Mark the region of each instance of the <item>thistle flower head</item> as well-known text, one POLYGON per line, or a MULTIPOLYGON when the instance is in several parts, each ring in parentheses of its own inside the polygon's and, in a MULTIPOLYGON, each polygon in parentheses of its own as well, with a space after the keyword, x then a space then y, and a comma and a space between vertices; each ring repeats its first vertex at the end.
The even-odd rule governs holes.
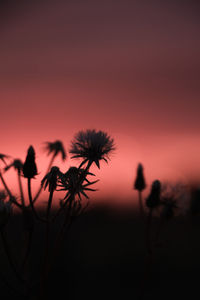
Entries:
POLYGON ((23 166, 23 174, 25 178, 34 178, 37 173, 37 167, 35 161, 35 152, 33 146, 30 146, 28 150, 25 162, 23 166))
POLYGON ((114 144, 114 140, 106 133, 102 131, 91 130, 87 130, 85 131, 80 131, 75 135, 74 139, 71 144, 71 148, 69 152, 73 154, 72 158, 82 158, 83 160, 82 165, 81 163, 80 167, 87 162, 89 162, 89 164, 95 163, 99 169, 100 167, 99 160, 103 160, 107 162, 107 159, 109 159, 109 154, 113 151, 115 150, 114 144))
POLYGON ((4 227, 7 223, 12 211, 12 202, 10 198, 9 201, 5 201, 5 200, 7 196, 4 191, 1 191, 0 194, 0 229, 4 227))
POLYGON ((145 189, 146 188, 146 184, 143 172, 143 166, 140 162, 138 165, 137 172, 136 181, 135 179, 134 187, 136 190, 141 191, 145 189))
POLYGON ((58 167, 54 166, 53 166, 50 171, 50 172, 45 175, 41 182, 41 184, 45 191, 48 185, 49 187, 49 192, 52 191, 56 190, 57 184, 58 179, 62 174, 59 169, 58 167))
POLYGON ((159 180, 155 180, 152 184, 151 189, 151 191, 149 195, 146 200, 146 206, 149 208, 154 208, 160 205, 161 186, 161 182, 159 180))
POLYGON ((66 190, 67 192, 65 199, 66 199, 72 195, 75 197, 77 194, 79 198, 81 201, 81 195, 86 196, 84 197, 89 198, 85 192, 88 191, 97 191, 88 187, 98 181, 98 180, 91 182, 87 180, 86 176, 88 175, 92 175, 94 174, 85 171, 85 169, 82 169, 74 167, 70 167, 68 171, 61 177, 60 182, 61 190, 66 190))
POLYGON ((19 159, 15 159, 11 164, 7 165, 4 169, 4 171, 8 171, 9 169, 13 167, 18 173, 19 175, 23 169, 23 164, 21 160, 19 159))
POLYGON ((47 155, 53 154, 54 158, 55 157, 60 153, 62 157, 63 162, 66 158, 66 152, 65 150, 62 142, 58 140, 54 141, 56 142, 45 142, 45 145, 44 150, 47 151, 47 155))

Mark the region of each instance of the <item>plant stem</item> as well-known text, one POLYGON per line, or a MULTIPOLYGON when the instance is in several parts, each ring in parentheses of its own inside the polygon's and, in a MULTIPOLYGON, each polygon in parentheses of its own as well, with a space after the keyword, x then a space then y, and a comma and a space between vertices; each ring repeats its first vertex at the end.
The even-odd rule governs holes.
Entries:
POLYGON ((25 203, 23 189, 21 179, 21 177, 18 171, 18 182, 20 191, 21 199, 21 204, 23 208, 25 207, 25 203))
POLYGON ((1 274, 0 273, 0 277, 1 283, 2 281, 7 288, 8 288, 9 292, 10 292, 14 295, 13 296, 17 297, 16 296, 17 293, 20 297, 22 297, 26 296, 20 291, 10 284, 6 278, 1 274))
POLYGON ((152 254, 153 254, 152 250, 151 239, 151 234, 150 236, 151 230, 152 218, 153 208, 150 208, 149 211, 147 218, 146 229, 146 238, 147 256, 145 262, 145 268, 143 276, 141 283, 139 294, 139 298, 137 299, 141 300, 144 298, 146 285, 148 280, 150 276, 150 272, 152 268, 152 254))
POLYGON ((26 282, 22 277, 16 268, 16 267, 13 261, 9 246, 7 242, 7 241, 4 230, 1 229, 1 236, 3 243, 4 249, 8 259, 10 265, 17 278, 21 283, 25 284, 26 282))
POLYGON ((155 243, 158 243, 160 238, 160 234, 163 227, 164 227, 165 221, 164 223, 164 218, 160 217, 160 218, 156 234, 155 239, 155 243))
POLYGON ((31 248, 32 236, 33 236, 33 232, 32 230, 28 232, 27 245, 27 246, 24 258, 22 265, 22 270, 24 270, 26 266, 30 252, 31 248))
POLYGON ((151 237, 150 235, 151 231, 152 215, 153 210, 151 207, 149 210, 148 218, 147 216, 146 232, 146 240, 147 250, 150 255, 152 252, 151 241, 151 237))
POLYGON ((69 210, 64 212, 66 213, 65 216, 64 221, 59 232, 58 232, 55 243, 54 244, 53 258, 52 260, 54 263, 57 254, 62 245, 63 238, 66 227, 67 225, 68 227, 68 231, 72 223, 72 218, 70 218, 70 215, 71 205, 73 201, 75 196, 73 195, 72 195, 68 198, 69 204, 69 210))
MULTIPOLYGON (((45 175, 49 172, 52 165, 55 159, 56 155, 54 154, 51 159, 47 168, 45 175)), ((42 190, 42 186, 40 186, 37 193, 36 194, 33 200, 33 203, 37 200, 42 190)))
POLYGON ((46 227, 46 235, 45 252, 45 259, 44 268, 47 269, 48 262, 48 258, 49 252, 48 254, 49 243, 49 239, 50 223, 50 214, 52 202, 54 190, 52 188, 49 195, 48 205, 47 207, 46 220, 47 218, 46 227))
POLYGON ((144 209, 142 199, 142 191, 139 190, 138 192, 139 200, 139 205, 140 217, 143 218, 144 216, 144 209))
POLYGON ((45 295, 45 284, 47 280, 47 278, 49 267, 49 245, 50 227, 50 215, 52 203, 54 191, 54 189, 51 189, 50 191, 48 203, 46 215, 46 230, 45 243, 44 256, 44 260, 42 273, 41 280, 41 295, 44 299, 45 295))
POLYGON ((28 178, 28 190, 29 200, 30 206, 32 210, 34 215, 36 218, 37 219, 41 221, 45 222, 47 221, 39 217, 36 210, 35 209, 32 197, 31 186, 31 178, 28 178))

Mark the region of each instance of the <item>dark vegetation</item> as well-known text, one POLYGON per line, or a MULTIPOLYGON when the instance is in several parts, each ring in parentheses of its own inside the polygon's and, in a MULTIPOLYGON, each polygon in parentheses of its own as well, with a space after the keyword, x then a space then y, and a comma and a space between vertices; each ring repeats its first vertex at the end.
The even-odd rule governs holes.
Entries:
POLYGON ((191 298, 197 297, 199 293, 198 285, 200 261, 199 257, 200 245, 199 241, 200 223, 199 215, 200 211, 200 192, 195 186, 189 190, 190 198, 190 204, 184 214, 180 212, 181 202, 185 192, 185 187, 179 184, 164 184, 157 180, 152 183, 148 197, 143 199, 143 192, 146 187, 144 172, 142 164, 138 165, 133 187, 138 193, 138 201, 139 213, 133 208, 114 208, 107 205, 92 205, 88 198, 87 191, 93 192, 96 180, 90 181, 95 176, 90 172, 90 168, 93 163, 99 168, 102 160, 107 162, 109 155, 115 148, 113 140, 104 132, 92 130, 78 132, 72 142, 70 152, 74 158, 80 158, 79 168, 71 167, 64 174, 53 163, 56 156, 60 154, 62 159, 66 160, 66 152, 61 141, 45 143, 45 149, 51 156, 49 166, 38 190, 34 196, 31 187, 32 178, 37 178, 37 168, 34 148, 30 145, 24 162, 18 159, 13 160, 6 155, 1 154, 0 158, 4 165, 1 169, 0 176, 2 187, 0 195, 0 277, 1 299, 103 299, 119 297, 125 299, 178 299, 184 296, 191 298), (14 198, 4 175, 12 166, 17 174, 20 196, 14 198), (48 201, 45 209, 40 209, 36 205, 43 189, 48 189, 48 201), (57 210, 52 208, 55 194, 60 190, 64 191, 64 196, 58 205, 57 210), (27 180, 28 202, 22 187, 21 180, 27 180))

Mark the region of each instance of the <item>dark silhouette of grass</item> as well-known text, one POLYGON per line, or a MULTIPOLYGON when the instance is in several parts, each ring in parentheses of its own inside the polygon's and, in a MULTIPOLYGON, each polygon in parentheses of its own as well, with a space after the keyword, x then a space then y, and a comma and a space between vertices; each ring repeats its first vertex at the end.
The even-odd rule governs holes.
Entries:
MULTIPOLYGON (((60 253, 65 237, 75 220, 85 213, 88 203, 84 204, 81 197, 89 198, 86 191, 97 191, 90 187, 99 180, 91 181, 87 178, 90 175, 96 176, 88 171, 94 162, 100 169, 99 161, 103 159, 107 162, 109 152, 114 151, 113 140, 105 132, 93 130, 86 131, 80 131, 72 142, 71 154, 76 149, 76 154, 74 158, 79 158, 83 160, 78 167, 71 167, 63 174, 57 166, 51 167, 56 156, 61 153, 63 162, 66 158, 66 154, 62 142, 56 141, 53 143, 47 141, 45 150, 52 155, 47 172, 42 180, 37 194, 33 198, 31 182, 38 175, 35 157, 35 151, 32 144, 28 149, 25 161, 22 165, 20 160, 16 159, 8 166, 4 159, 8 157, 2 154, 0 158, 6 165, 3 171, 7 171, 12 167, 16 168, 18 175, 18 181, 20 192, 20 200, 13 196, 12 192, 7 184, 1 171, 0 172, 0 179, 4 187, 5 191, 1 192, 0 207, 0 229, 2 244, 9 264, 13 274, 23 286, 18 287, 19 293, 23 293, 25 298, 30 299, 35 291, 40 299, 48 299, 48 286, 49 274, 52 269, 54 261, 60 253), (25 240, 22 244, 21 248, 22 257, 17 257, 15 262, 15 257, 8 240, 10 237, 7 233, 7 223, 12 217, 12 206, 15 205, 21 210, 21 235, 25 240), (44 245, 40 244, 40 268, 34 277, 30 267, 32 250, 36 223, 42 223, 45 228, 45 232, 43 232, 44 245), (46 213, 42 216, 34 204, 43 187, 45 190, 48 186, 49 195, 47 205, 45 209, 46 213), (65 196, 60 202, 60 207, 58 207, 56 212, 52 217, 52 204, 54 192, 60 190, 65 191, 65 196), (62 213, 64 217, 53 241, 51 239, 51 232, 57 224, 58 218, 62 213), (27 188, 29 205, 26 205, 21 179, 22 175, 27 181, 27 188)), ((17 289, 2 275, 3 281, 8 286, 13 286, 12 291, 17 289)))
MULTIPOLYGON (((145 255, 144 224, 131 208, 118 210, 104 206, 97 206, 92 208, 86 213, 78 218, 72 225, 69 232, 65 235, 64 244, 55 260, 48 278, 47 287, 48 292, 47 299, 61 298, 63 294, 66 299, 76 299, 85 297, 89 299, 122 296, 120 297, 138 299, 139 293, 139 287, 144 274, 145 264, 144 259, 145 255)), ((200 228, 200 222, 199 218, 194 224, 188 216, 179 216, 169 222, 162 234, 163 244, 162 248, 156 248, 156 256, 145 288, 144 299, 167 299, 171 297, 180 297, 187 294, 192 298, 198 291, 198 286, 199 252, 200 245, 198 237, 200 228)), ((43 236, 46 227, 41 223, 37 221, 33 235, 33 243, 30 255, 30 271, 29 276, 33 277, 41 267, 41 247, 45 247, 43 236)), ((8 224, 7 229, 10 245, 15 258, 19 259, 22 255, 21 242, 23 238, 21 234, 22 218, 21 214, 15 214, 8 224)), ((0 247, 1 272, 18 287, 16 280, 5 259, 5 255, 0 247)), ((5 299, 13 299, 13 295, 1 281, 1 295, 5 295, 5 299)), ((64 216, 60 215, 58 223, 51 231, 50 240, 54 239, 64 216)), ((155 229, 159 223, 159 217, 152 217, 152 225, 155 229)), ((38 300, 38 286, 36 282, 32 292, 38 300)), ((45 211, 40 211, 40 215, 45 215, 45 211)))

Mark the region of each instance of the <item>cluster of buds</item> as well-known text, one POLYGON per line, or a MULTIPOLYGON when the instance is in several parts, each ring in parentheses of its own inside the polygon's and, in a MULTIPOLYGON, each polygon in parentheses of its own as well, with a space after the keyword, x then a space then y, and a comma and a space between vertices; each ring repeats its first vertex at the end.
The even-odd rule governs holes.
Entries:
POLYGON ((78 196, 81 201, 81 196, 86 196, 84 197, 88 198, 86 191, 97 191, 88 187, 97 182, 98 182, 98 180, 91 182, 87 179, 87 176, 90 175, 94 176, 95 175, 89 172, 84 169, 75 167, 70 167, 68 171, 60 178, 60 183, 61 189, 59 190, 66 190, 67 192, 64 199, 68 199, 71 195, 75 195, 74 196, 78 195, 78 196))

